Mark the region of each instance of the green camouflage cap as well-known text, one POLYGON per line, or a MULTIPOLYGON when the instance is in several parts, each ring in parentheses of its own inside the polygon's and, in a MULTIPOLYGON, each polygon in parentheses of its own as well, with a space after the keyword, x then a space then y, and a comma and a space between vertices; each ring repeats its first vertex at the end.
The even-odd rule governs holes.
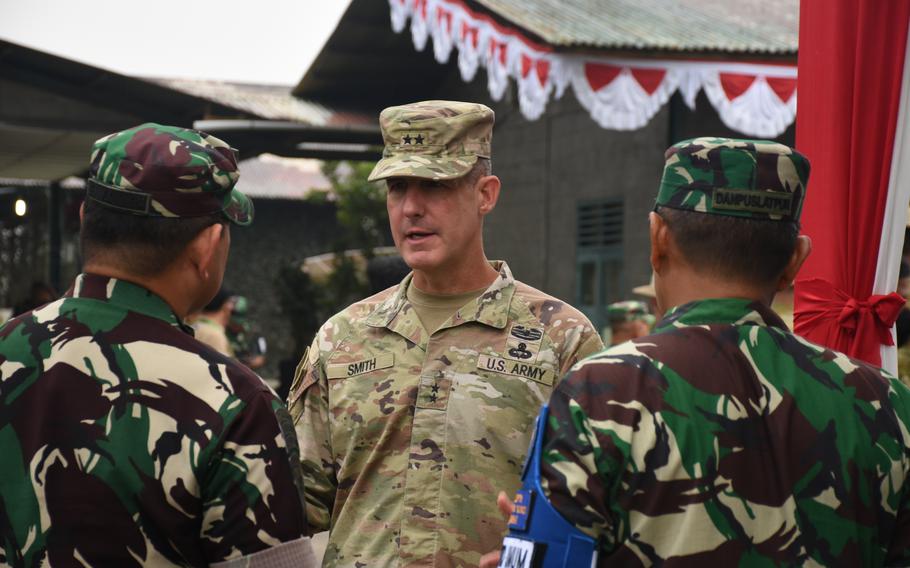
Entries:
POLYGON ((656 204, 660 206, 725 216, 798 222, 809 176, 810 164, 804 156, 790 147, 771 141, 703 137, 684 141, 671 146, 665 153, 665 166, 656 204))
POLYGON ((647 322, 650 325, 654 323, 654 316, 650 314, 648 306, 643 301, 631 300, 627 300, 611 304, 607 306, 607 312, 610 323, 619 323, 640 320, 647 322))
POLYGON ((232 316, 235 318, 239 318, 247 316, 248 306, 248 299, 244 296, 238 295, 233 297, 234 299, 234 305, 232 311, 232 316))
POLYGON ((221 211, 228 220, 239 225, 249 225, 253 218, 253 205, 249 198, 234 188, 239 178, 237 159, 234 150, 221 140, 200 131, 146 122, 136 127, 109 135, 96 141, 93 147, 86 196, 104 206, 135 215, 174 218, 203 216, 221 211))
POLYGON ((385 145, 383 157, 375 166, 369 177, 370 182, 399 176, 443 180, 459 178, 470 171, 479 157, 490 158, 494 112, 483 104, 452 101, 425 101, 406 105, 386 108, 380 115, 379 119, 385 145))

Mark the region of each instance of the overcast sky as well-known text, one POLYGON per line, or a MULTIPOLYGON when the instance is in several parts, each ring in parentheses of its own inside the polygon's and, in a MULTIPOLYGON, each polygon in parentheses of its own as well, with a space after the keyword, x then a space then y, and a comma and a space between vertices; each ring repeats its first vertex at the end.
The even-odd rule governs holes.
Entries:
POLYGON ((333 30, 350 0, 343 0, 105 0, 0 0, 0 38, 103 68, 134 76, 210 79, 288 85, 296 84, 333 30))

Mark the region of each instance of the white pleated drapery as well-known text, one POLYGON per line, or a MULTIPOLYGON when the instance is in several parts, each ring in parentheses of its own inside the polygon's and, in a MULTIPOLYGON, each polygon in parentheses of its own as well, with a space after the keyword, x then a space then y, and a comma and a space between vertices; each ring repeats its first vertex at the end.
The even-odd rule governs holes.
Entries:
POLYGON ((570 85, 577 98, 596 123, 607 129, 632 130, 642 128, 678 90, 689 108, 694 109, 697 94, 702 89, 726 126, 750 136, 777 137, 794 121, 796 110, 796 66, 714 61, 643 60, 557 54, 551 47, 531 41, 517 30, 502 25, 485 15, 472 10, 459 0, 389 0, 393 31, 403 33, 409 24, 415 49, 424 50, 431 39, 435 60, 445 64, 457 49, 459 70, 464 81, 472 81, 480 67, 486 68, 488 89, 493 100, 501 100, 511 78, 517 82, 520 111, 528 120, 535 120, 543 114, 550 99, 560 97, 570 85))

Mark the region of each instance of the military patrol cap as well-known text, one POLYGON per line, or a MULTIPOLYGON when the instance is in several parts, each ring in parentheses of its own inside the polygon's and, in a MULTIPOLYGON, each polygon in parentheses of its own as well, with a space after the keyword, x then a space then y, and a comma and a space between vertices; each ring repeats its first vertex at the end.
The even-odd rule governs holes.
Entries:
POLYGON ((398 176, 442 180, 455 179, 467 174, 479 158, 490 158, 494 112, 487 106, 476 103, 437 100, 413 103, 384 109, 379 117, 380 125, 385 145, 382 159, 377 163, 369 177, 369 182, 398 176))
POLYGON ((628 300, 610 304, 607 308, 607 312, 609 320, 612 324, 640 320, 647 322, 649 325, 654 323, 654 316, 650 313, 647 305, 643 302, 635 300, 628 300))
POLYGON ((682 141, 670 147, 665 154, 665 166, 656 203, 661 206, 710 214, 780 221, 799 221, 810 170, 809 161, 793 148, 770 141, 704 137, 682 141))
POLYGON ((134 128, 111 134, 96 141, 93 146, 86 197, 106 207, 138 216, 176 218, 197 217, 220 212, 229 220, 238 225, 249 225, 253 218, 253 205, 248 197, 234 188, 239 178, 236 152, 220 139, 199 131, 151 123, 146 123, 134 128))

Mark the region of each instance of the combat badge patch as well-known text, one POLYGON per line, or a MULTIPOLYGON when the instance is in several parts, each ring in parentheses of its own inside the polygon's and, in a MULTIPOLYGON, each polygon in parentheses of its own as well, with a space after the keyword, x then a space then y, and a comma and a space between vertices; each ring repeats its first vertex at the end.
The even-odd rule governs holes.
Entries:
POLYGON ((555 375, 554 371, 540 366, 514 361, 510 361, 499 357, 494 357, 486 355, 478 355, 477 368, 488 371, 525 378, 550 386, 553 384, 555 375))
POLYGON ((533 328, 516 324, 511 327, 508 338, 505 352, 505 356, 513 360, 531 363, 535 362, 539 351, 543 335, 543 328, 533 328))
POLYGON ((388 353, 375 357, 351 362, 336 364, 328 364, 326 367, 326 374, 329 379, 347 378, 386 368, 392 367, 394 363, 394 354, 388 353))

